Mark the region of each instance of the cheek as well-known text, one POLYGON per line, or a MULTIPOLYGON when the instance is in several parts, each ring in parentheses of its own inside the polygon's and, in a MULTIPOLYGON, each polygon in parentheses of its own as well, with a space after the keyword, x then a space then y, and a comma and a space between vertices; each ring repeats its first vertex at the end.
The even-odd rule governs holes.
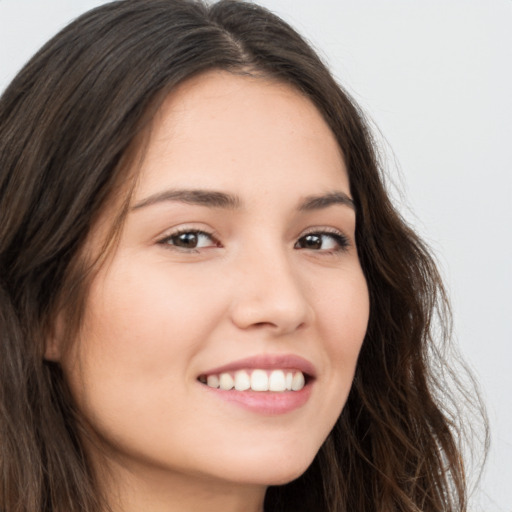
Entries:
POLYGON ((326 358, 325 365, 326 370, 325 377, 327 383, 323 413, 334 424, 345 403, 351 388, 360 351, 367 329, 369 314, 369 295, 364 275, 360 272, 353 272, 349 278, 345 277, 337 286, 333 282, 328 292, 317 296, 317 315, 321 338, 324 344, 326 358))
POLYGON ((208 330, 209 309, 214 309, 214 305, 205 294, 198 294, 200 283, 190 281, 190 276, 173 275, 171 279, 166 277, 166 273, 157 268, 145 267, 143 273, 136 272, 137 266, 126 268, 119 264, 119 270, 111 269, 106 279, 98 278, 91 288, 82 336, 87 345, 92 349, 103 352, 108 359, 116 359, 120 367, 133 362, 136 366, 157 365, 164 364, 171 355, 175 359, 193 353, 200 345, 203 332, 208 330), (197 310, 204 311, 204 324, 197 321, 197 310), (159 356, 166 356, 163 361, 159 356))
POLYGON ((329 292, 318 296, 317 301, 318 305, 317 310, 319 317, 319 323, 324 333, 324 339, 328 342, 329 350, 333 355, 338 354, 340 359, 350 366, 354 366, 366 332, 369 316, 369 295, 366 281, 361 271, 353 273, 338 283, 334 282, 329 288, 329 292))
POLYGON ((91 286, 82 328, 74 349, 62 364, 67 380, 79 408, 96 434, 111 447, 142 458, 149 454, 157 459, 165 440, 173 452, 178 452, 183 441, 183 430, 193 430, 186 420, 196 420, 195 416, 183 418, 183 411, 189 410, 193 401, 191 382, 196 381, 191 362, 204 344, 216 316, 215 301, 207 301, 198 293, 199 283, 190 283, 190 276, 173 276, 172 281, 159 266, 146 266, 143 273, 135 271, 142 266, 124 266, 119 258, 104 275, 100 272, 91 286), (198 309, 204 312, 199 323, 197 316, 198 309))
POLYGON ((193 379, 190 362, 201 348, 215 318, 215 302, 207 301, 197 293, 199 283, 190 283, 190 276, 175 276, 168 280, 158 266, 146 266, 144 273, 136 272, 137 266, 123 266, 119 259, 115 266, 107 267, 108 273, 98 275, 90 289, 85 316, 75 351, 64 366, 74 394, 85 412, 99 421, 104 417, 112 417, 114 411, 121 417, 131 411, 152 410, 153 404, 156 415, 161 405, 175 403, 181 399, 186 400, 186 388, 183 384, 193 379), (198 309, 204 312, 200 323, 197 318, 198 309))

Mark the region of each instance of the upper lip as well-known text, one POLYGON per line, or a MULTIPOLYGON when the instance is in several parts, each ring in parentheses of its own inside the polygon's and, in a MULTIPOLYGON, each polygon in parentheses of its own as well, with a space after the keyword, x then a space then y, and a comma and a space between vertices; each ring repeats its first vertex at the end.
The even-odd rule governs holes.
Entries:
POLYGON ((229 372, 233 372, 244 369, 265 369, 269 370, 278 369, 290 369, 298 370, 310 377, 316 377, 316 371, 314 365, 306 359, 300 356, 293 354, 262 354, 237 360, 215 368, 203 372, 202 375, 209 375, 229 372))

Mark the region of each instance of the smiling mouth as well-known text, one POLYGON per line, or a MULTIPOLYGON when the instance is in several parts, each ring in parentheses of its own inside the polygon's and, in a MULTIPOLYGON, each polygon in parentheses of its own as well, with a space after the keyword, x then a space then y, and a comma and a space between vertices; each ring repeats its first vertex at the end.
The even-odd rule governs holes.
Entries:
POLYGON ((233 390, 239 391, 276 392, 301 391, 311 378, 300 370, 282 369, 267 370, 263 369, 247 369, 234 372, 224 372, 217 374, 202 375, 198 377, 198 381, 209 387, 226 391, 233 390))

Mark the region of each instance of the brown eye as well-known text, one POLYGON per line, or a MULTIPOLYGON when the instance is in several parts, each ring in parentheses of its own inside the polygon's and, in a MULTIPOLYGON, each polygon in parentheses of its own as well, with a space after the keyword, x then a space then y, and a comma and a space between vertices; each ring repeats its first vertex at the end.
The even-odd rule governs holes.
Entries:
POLYGON ((343 235, 339 233, 323 232, 319 232, 317 233, 310 233, 303 236, 297 241, 294 248, 297 249, 305 249, 317 251, 334 251, 345 250, 349 244, 348 239, 343 235))
POLYGON ((218 243, 213 238, 213 236, 206 232, 194 230, 188 230, 175 233, 160 241, 161 244, 173 246, 181 249, 190 250, 212 247, 217 247, 218 243))
POLYGON ((322 248, 322 239, 321 235, 315 234, 310 234, 301 238, 297 243, 300 248, 307 249, 313 249, 317 250, 322 248))
POLYGON ((194 232, 188 233, 183 233, 176 236, 172 238, 173 245, 185 248, 196 248, 199 240, 198 234, 194 232))

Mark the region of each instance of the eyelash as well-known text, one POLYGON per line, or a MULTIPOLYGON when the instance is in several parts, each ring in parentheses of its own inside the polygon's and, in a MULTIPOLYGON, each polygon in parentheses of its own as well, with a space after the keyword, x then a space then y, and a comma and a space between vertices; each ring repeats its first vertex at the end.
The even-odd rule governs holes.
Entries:
MULTIPOLYGON (((324 254, 333 254, 346 251, 350 245, 349 239, 338 230, 324 229, 318 230, 312 230, 300 236, 300 237, 294 245, 294 249, 300 250, 305 249, 309 249, 315 252, 321 252, 324 254), (324 243, 326 237, 334 241, 337 247, 329 249, 314 249, 310 247, 300 247, 300 242, 305 240, 309 237, 325 238, 320 243, 324 243)), ((202 230, 185 228, 175 232, 158 241, 159 244, 172 247, 176 250, 196 253, 204 247, 183 247, 175 243, 182 235, 193 235, 197 241, 202 237, 206 237, 212 241, 210 247, 222 247, 217 238, 211 233, 202 230)))

